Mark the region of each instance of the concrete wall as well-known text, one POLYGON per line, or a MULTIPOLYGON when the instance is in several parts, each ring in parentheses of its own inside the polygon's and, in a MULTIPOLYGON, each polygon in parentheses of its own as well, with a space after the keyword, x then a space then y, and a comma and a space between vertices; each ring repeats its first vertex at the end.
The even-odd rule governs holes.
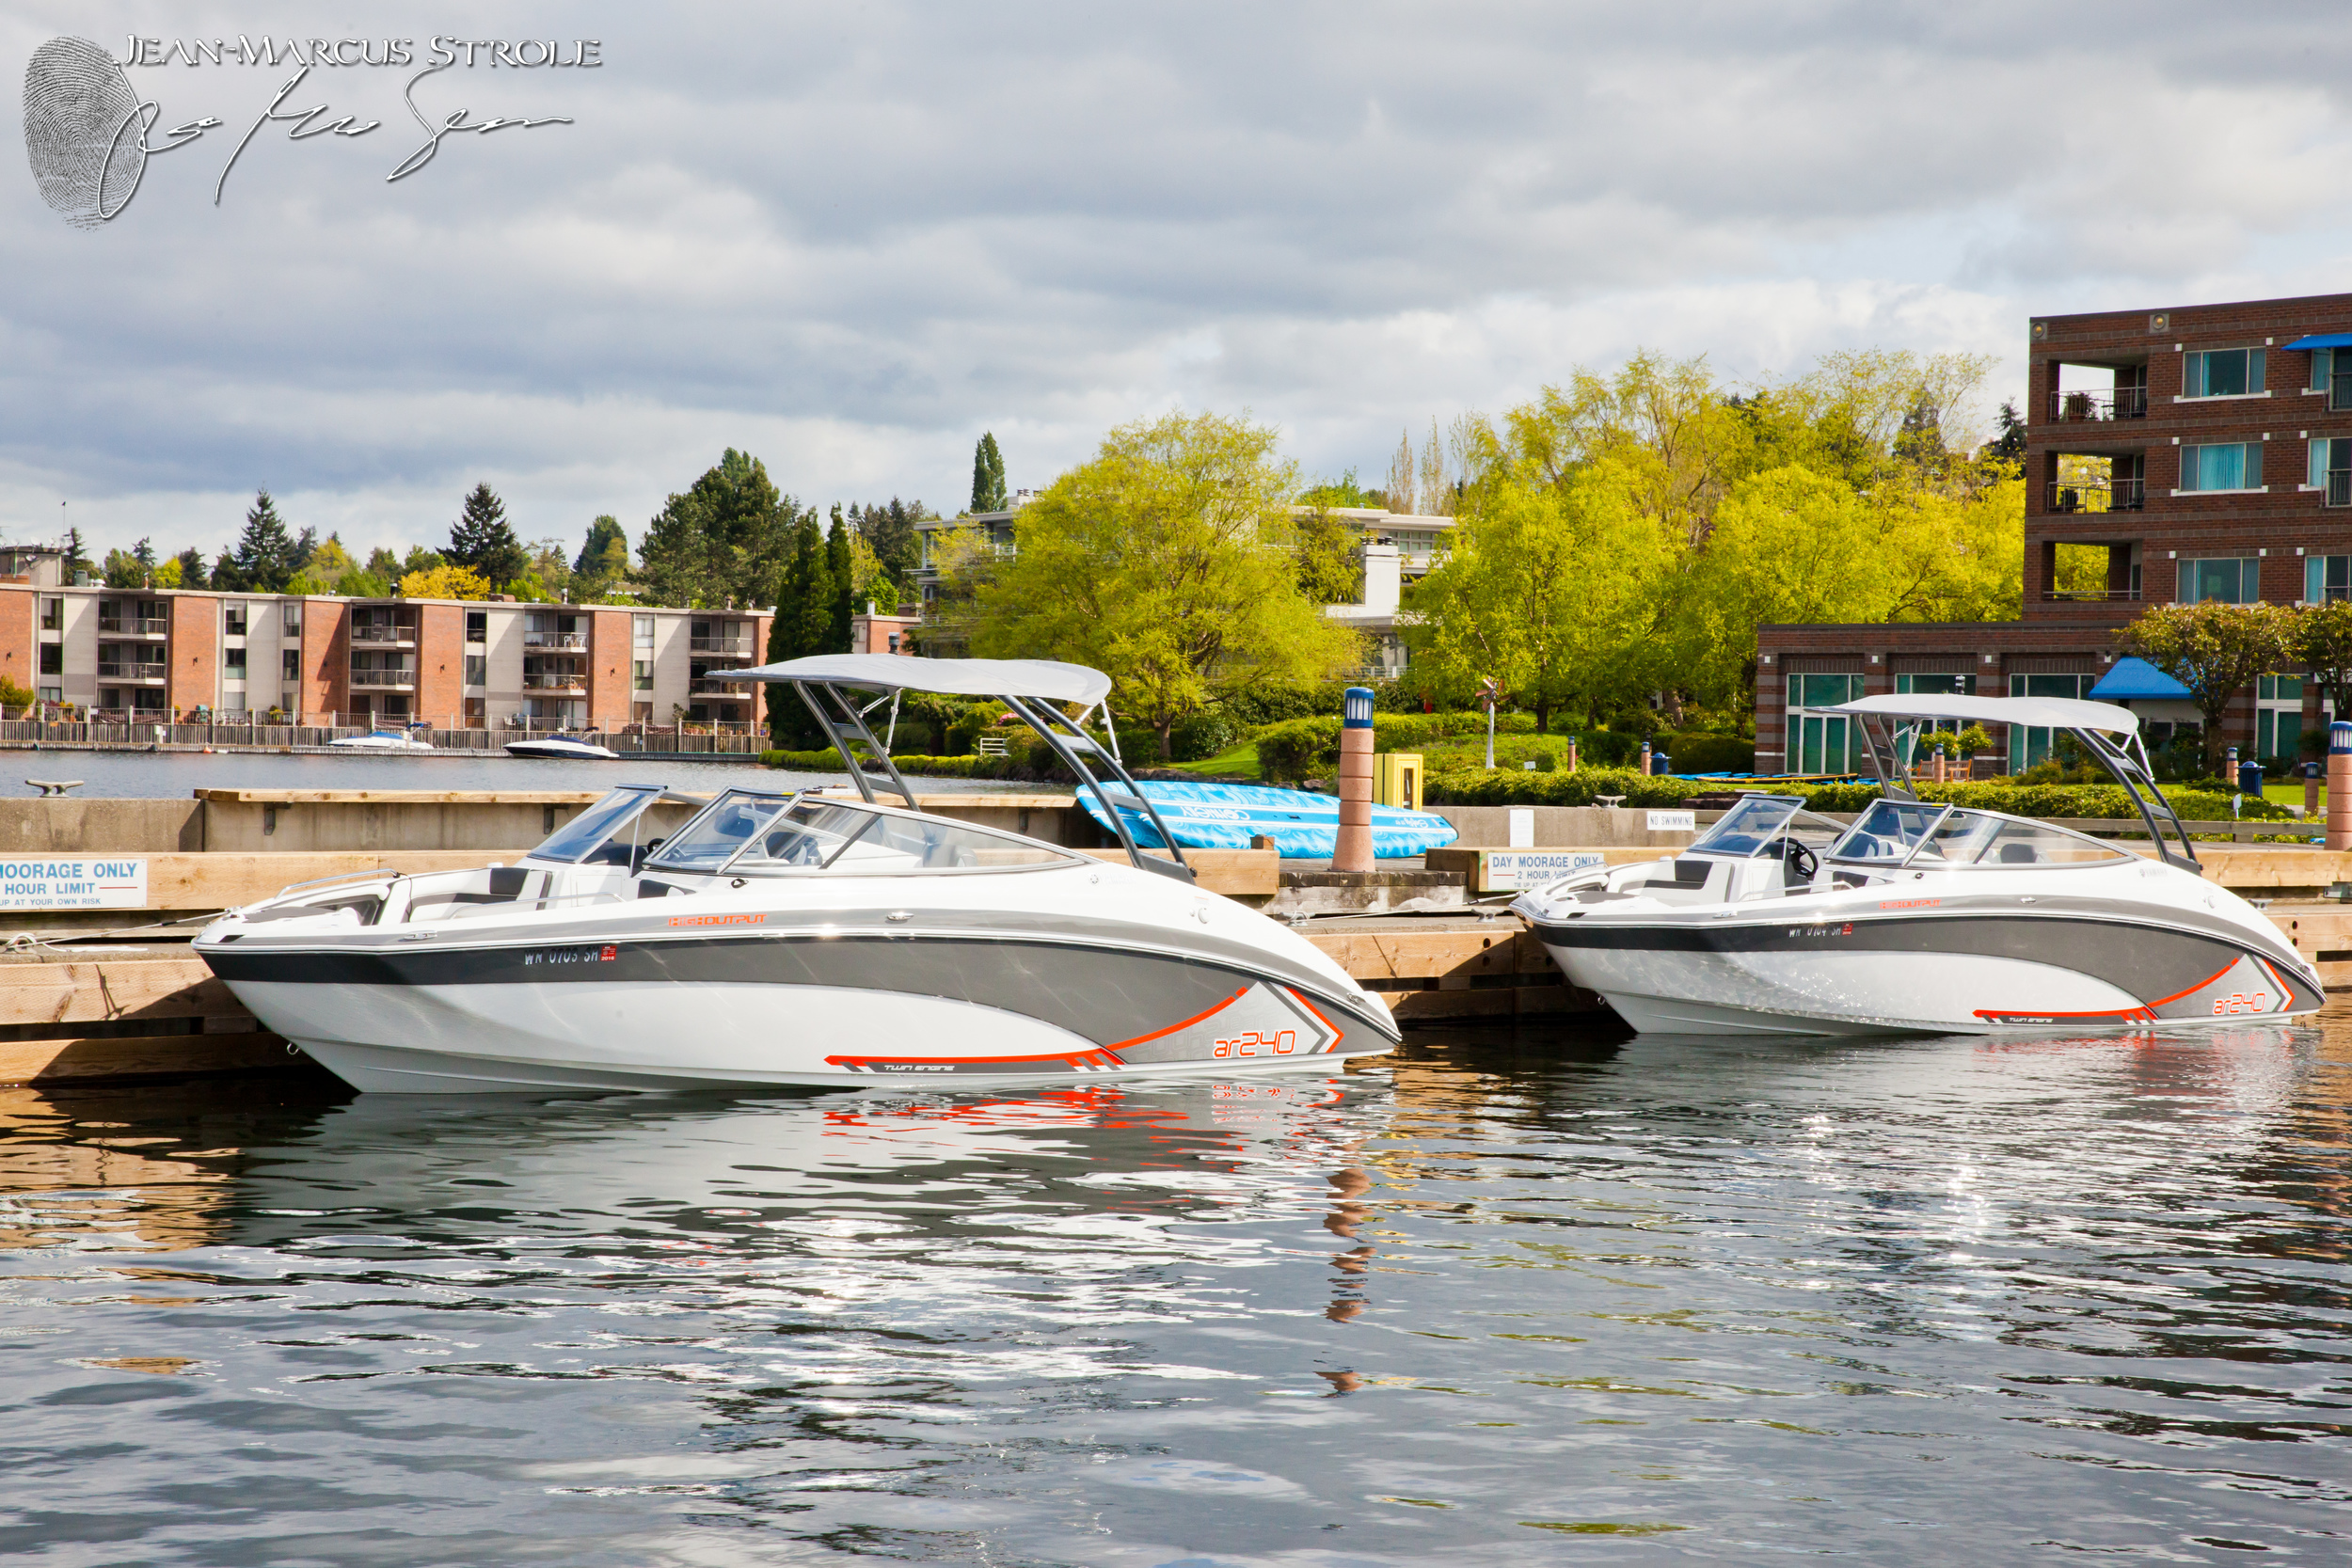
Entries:
MULTIPOLYGON (((1645 808, 1631 808, 1538 806, 1527 809, 1534 812, 1534 847, 1682 847, 1695 835, 1688 832, 1649 832, 1645 808)), ((1509 847, 1509 806, 1427 806, 1426 810, 1452 822, 1459 834, 1454 848, 1509 847)), ((1701 813, 1696 819, 1705 824, 1718 813, 1701 813)))
MULTIPOLYGON (((191 799, 122 799, 0 798, 0 854, 174 853, 204 849, 202 803, 191 799)), ((58 752, 35 758, 27 753, 24 760, 40 762, 41 773, 70 775, 72 757, 58 752)))

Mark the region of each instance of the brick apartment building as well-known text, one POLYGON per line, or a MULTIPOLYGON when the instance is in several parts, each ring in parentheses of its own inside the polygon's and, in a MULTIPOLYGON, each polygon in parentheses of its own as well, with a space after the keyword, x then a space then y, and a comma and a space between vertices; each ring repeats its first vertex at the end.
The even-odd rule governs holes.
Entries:
POLYGON ((501 728, 529 720, 534 727, 617 729, 631 723, 751 722, 758 717, 752 689, 726 682, 728 672, 761 662, 771 614, 619 607, 126 590, 65 584, 56 550, 0 546, 0 672, 47 703, 133 720, 167 721, 205 709, 227 720, 278 711, 294 721, 321 724, 424 721, 442 728, 501 728))
MULTIPOLYGON (((1758 627, 1757 770, 1837 771, 1859 764, 1858 741, 1826 707, 1860 696, 1930 689, 1988 695, 2089 696, 2116 668, 2115 632, 2149 603, 2258 600, 2286 604, 2344 597, 2352 582, 2352 294, 2035 318, 2029 325, 2024 603, 2020 621, 1984 624, 1775 625, 1758 627), (2061 588, 2060 549, 2076 563, 2074 587, 2061 588)), ((2300 730, 2326 721, 2315 688, 2285 670, 2242 693, 2223 720, 2228 740, 2246 755, 2292 754, 2300 730)), ((2177 697, 2131 700, 2154 745, 2197 712, 2177 697)), ((2021 770, 2047 753, 2049 736, 2029 731, 2007 736, 2004 768, 2021 770)))

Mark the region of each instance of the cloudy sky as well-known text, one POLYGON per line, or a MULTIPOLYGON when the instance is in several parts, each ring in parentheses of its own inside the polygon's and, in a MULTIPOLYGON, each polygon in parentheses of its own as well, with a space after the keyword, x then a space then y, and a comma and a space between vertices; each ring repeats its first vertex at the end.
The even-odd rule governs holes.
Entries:
POLYGON ((315 67, 282 103, 380 127, 292 141, 287 122, 262 125, 214 198, 224 163, 296 68, 178 61, 125 71, 165 130, 208 116, 222 123, 148 162, 135 198, 106 225, 77 230, 49 208, 22 156, 0 190, 0 531, 48 538, 64 516, 96 544, 226 545, 256 486, 357 547, 437 541, 475 479, 498 487, 524 536, 578 539, 596 513, 643 521, 730 444, 757 452, 785 489, 816 503, 907 496, 951 512, 967 497, 972 443, 993 429, 1015 487, 1042 485, 1119 421, 1173 407, 1254 410, 1309 472, 1379 480, 1401 430, 1518 402, 1580 364, 1606 368, 1638 346, 1706 356, 1727 379, 1789 374, 1833 348, 1965 349, 2002 356, 1993 393, 2019 390, 2027 314, 2351 289, 2352 54, 2339 7, 1937 5, 151 5, 13 0, 0 26, 13 72, 52 37, 200 39, 411 40, 412 67, 315 67), (598 69, 459 66, 417 79, 433 39, 599 40, 598 69), (567 116, 572 123, 450 135, 427 167, 386 181, 426 139, 403 95, 429 119, 567 116))

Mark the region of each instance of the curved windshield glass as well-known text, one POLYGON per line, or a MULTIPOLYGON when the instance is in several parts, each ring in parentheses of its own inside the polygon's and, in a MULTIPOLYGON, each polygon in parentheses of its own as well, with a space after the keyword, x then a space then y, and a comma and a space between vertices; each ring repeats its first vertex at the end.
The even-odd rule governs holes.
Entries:
POLYGON ((1009 869, 1071 863, 1074 858, 1066 852, 950 819, 880 811, 856 803, 803 800, 764 819, 724 870, 735 875, 781 874, 819 872, 839 875, 895 875, 922 872, 1009 869))
POLYGON ((1803 801, 1797 797, 1770 798, 1752 796, 1743 798, 1689 845, 1687 852, 1740 856, 1752 856, 1779 842, 1789 820, 1796 815, 1803 801))
POLYGON ((716 872, 752 843, 768 822, 788 806, 791 797, 730 789, 723 794, 664 844, 647 863, 687 870, 716 872))
POLYGON ((573 863, 581 862, 616 833, 628 827, 662 794, 660 785, 619 787, 596 800, 529 852, 532 858, 573 863))
POLYGON ((1971 823, 1964 841, 1971 853, 1963 854, 1946 848, 1947 860, 1988 867, 2060 866, 2113 863, 2132 858, 2120 847, 2054 825, 1956 811, 1953 817, 1967 817, 1971 823))
POLYGON ((1890 866, 1900 865, 1928 836, 1949 808, 1937 804, 1883 800, 1878 800, 1830 850, 1830 858, 1836 862, 1890 866))

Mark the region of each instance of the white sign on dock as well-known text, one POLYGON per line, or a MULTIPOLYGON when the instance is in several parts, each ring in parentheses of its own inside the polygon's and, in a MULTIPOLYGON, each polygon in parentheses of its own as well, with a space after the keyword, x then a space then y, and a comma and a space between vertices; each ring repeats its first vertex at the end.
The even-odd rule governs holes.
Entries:
POLYGON ((1694 832, 1696 828, 1694 810, 1665 810, 1652 809, 1647 811, 1647 830, 1651 832, 1694 832))
POLYGON ((1530 847, 1534 845, 1534 814, 1533 808, 1509 808, 1507 812, 1507 834, 1509 847, 1514 848, 1530 847))
POLYGON ((1578 871, 1606 863, 1606 856, 1594 850, 1487 849, 1480 851, 1477 891, 1484 893, 1521 890, 1539 887, 1578 871))
POLYGON ((106 859, 59 857, 0 860, 0 910, 144 909, 148 902, 148 861, 143 858, 106 859))

